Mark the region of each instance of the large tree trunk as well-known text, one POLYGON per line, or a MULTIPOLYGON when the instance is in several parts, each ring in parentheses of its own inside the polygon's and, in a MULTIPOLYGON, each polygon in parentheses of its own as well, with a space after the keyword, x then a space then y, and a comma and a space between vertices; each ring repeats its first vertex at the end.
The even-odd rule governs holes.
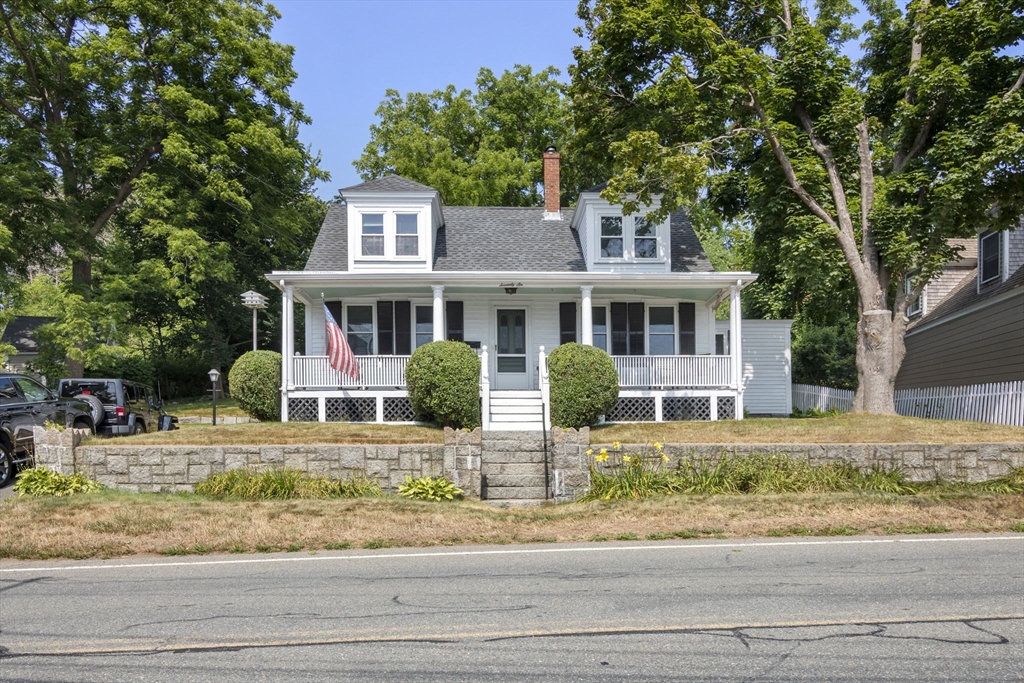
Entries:
POLYGON ((856 358, 858 373, 858 387, 855 394, 853 412, 877 414, 895 414, 894 395, 895 380, 905 355, 904 324, 894 320, 890 310, 872 310, 862 312, 858 320, 856 358))
MULTIPOLYGON (((72 290, 88 299, 90 293, 92 277, 91 268, 92 264, 90 255, 72 261, 72 290)), ((84 363, 68 354, 65 359, 65 368, 66 377, 73 378, 79 378, 84 376, 84 363)))

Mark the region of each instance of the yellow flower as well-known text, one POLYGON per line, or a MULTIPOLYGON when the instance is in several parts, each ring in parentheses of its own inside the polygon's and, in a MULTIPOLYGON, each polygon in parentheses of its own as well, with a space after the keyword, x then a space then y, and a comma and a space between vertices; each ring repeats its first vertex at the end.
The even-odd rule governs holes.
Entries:
POLYGON ((616 441, 614 442, 613 443, 613 447, 614 449, 618 449, 622 447, 621 446, 620 442, 616 441))
POLYGON ((625 463, 631 462, 631 457, 629 456, 623 456, 622 458, 623 462, 627 462, 625 463))
POLYGON ((662 455, 662 461, 667 463, 669 461, 669 457, 666 455, 662 455))
POLYGON ((607 456, 607 449, 605 448, 601 448, 600 453, 601 456, 607 456))
POLYGON ((588 449, 585 454, 589 456, 593 454, 593 449, 588 449))
POLYGON ((595 457, 595 461, 600 462, 602 462, 608 460, 608 456, 609 455, 605 454, 603 455, 599 455, 595 457))
POLYGON ((663 447, 661 443, 657 442, 656 441, 653 445, 656 450, 660 451, 662 448, 663 447))

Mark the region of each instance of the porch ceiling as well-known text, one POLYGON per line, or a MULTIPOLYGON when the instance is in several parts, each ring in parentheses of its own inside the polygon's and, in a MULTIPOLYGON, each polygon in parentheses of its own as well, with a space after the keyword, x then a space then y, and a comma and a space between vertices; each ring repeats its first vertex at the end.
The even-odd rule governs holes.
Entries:
MULTIPOLYGON (((300 300, 318 301, 322 295, 327 300, 359 297, 366 298, 396 296, 410 298, 430 298, 433 292, 428 284, 418 287, 297 287, 300 300)), ((503 288, 492 287, 446 286, 444 292, 446 298, 465 296, 480 296, 505 299, 510 303, 525 301, 538 296, 559 296, 569 299, 581 297, 580 287, 521 287, 512 295, 507 294, 503 288)), ((681 299, 695 301, 709 301, 721 290, 705 288, 664 288, 658 289, 598 286, 593 289, 592 297, 597 300, 626 296, 681 299)))

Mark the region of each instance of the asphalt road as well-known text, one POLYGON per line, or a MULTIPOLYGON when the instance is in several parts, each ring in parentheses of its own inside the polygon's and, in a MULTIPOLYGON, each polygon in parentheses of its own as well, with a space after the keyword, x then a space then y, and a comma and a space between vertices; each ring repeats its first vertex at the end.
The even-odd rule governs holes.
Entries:
POLYGON ((1024 535, 980 535, 976 537, 923 537, 549 545, 130 560, 32 563, 6 562, 0 568, 0 680, 5 681, 480 681, 590 680, 611 681, 1024 681, 1024 535))

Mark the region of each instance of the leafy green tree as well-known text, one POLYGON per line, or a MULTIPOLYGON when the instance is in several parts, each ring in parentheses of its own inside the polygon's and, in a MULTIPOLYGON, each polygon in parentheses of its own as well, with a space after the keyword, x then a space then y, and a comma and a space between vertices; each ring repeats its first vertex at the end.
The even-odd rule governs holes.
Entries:
POLYGON ((544 202, 540 191, 543 178, 543 151, 553 144, 564 156, 561 175, 563 204, 602 179, 567 148, 571 132, 567 124, 568 113, 558 70, 551 66, 535 74, 531 67, 518 65, 498 76, 485 67, 478 74, 475 94, 468 90, 457 91, 454 85, 429 93, 410 93, 405 96, 389 89, 376 113, 380 122, 371 126, 371 138, 360 158, 353 163, 364 181, 390 174, 398 174, 437 189, 447 205, 539 206, 544 202))
POLYGON ((290 265, 308 248, 322 205, 308 197, 313 181, 326 177, 309 151, 297 139, 298 125, 309 120, 288 92, 294 78, 292 48, 271 41, 270 30, 279 13, 261 0, 137 0, 127 3, 92 0, 0 0, 0 162, 0 219, 12 237, 0 243, 6 266, 23 277, 28 265, 71 261, 68 300, 60 330, 72 358, 68 374, 77 375, 109 331, 99 320, 135 315, 158 294, 168 316, 177 313, 202 324, 194 344, 212 341, 221 350, 230 344, 225 313, 237 286, 259 280, 266 266, 282 260, 290 265), (103 275, 116 292, 98 303, 93 261, 116 251, 103 275))
POLYGON ((906 307, 954 254, 946 238, 972 236, 975 229, 1007 229, 1024 213, 1024 58, 1012 51, 1024 33, 1024 1, 988 0, 913 0, 904 11, 892 0, 869 0, 871 19, 860 32, 846 21, 855 12, 848 0, 819 0, 811 12, 799 2, 776 0, 759 3, 731 0, 594 0, 580 5, 588 47, 577 49, 570 90, 577 128, 586 148, 617 168, 605 196, 625 201, 627 212, 664 191, 663 212, 695 199, 698 190, 711 185, 732 209, 749 212, 755 227, 754 247, 781 264, 773 283, 784 287, 787 279, 804 289, 838 293, 832 300, 842 302, 845 281, 857 302, 857 411, 894 413, 893 384, 905 354, 906 307), (864 56, 856 66, 842 51, 843 44, 855 37, 863 39, 864 56), (902 284, 907 276, 913 284, 909 295, 902 284))

